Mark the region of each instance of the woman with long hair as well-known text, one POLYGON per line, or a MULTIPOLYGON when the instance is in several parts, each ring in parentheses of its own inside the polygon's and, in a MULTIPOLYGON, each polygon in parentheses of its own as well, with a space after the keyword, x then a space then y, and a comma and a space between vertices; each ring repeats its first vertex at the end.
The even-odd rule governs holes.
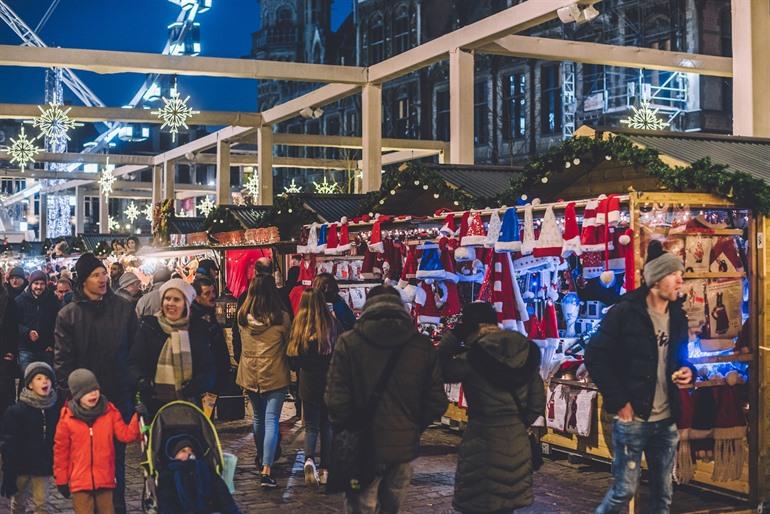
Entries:
POLYGON ((334 344, 341 327, 327 305, 323 293, 317 289, 308 289, 302 294, 298 310, 292 326, 287 353, 290 358, 295 361, 295 369, 299 369, 299 393, 304 410, 302 418, 305 424, 305 463, 304 468, 306 485, 325 483, 328 454, 331 438, 331 429, 323 397, 326 385, 326 377, 330 362, 334 344), (321 443, 320 460, 317 471, 315 448, 320 433, 321 443))
POLYGON ((246 390, 253 409, 253 430, 257 453, 261 458, 261 486, 273 488, 278 485, 271 475, 271 469, 278 445, 280 415, 290 379, 289 365, 286 352, 290 328, 290 318, 284 307, 272 276, 257 274, 250 283, 246 299, 236 315, 242 348, 235 382, 246 390))
POLYGON ((323 293, 326 303, 331 306, 334 315, 341 325, 343 330, 347 331, 352 329, 356 319, 355 315, 350 307, 340 295, 340 291, 338 283, 331 273, 319 273, 312 282, 312 288, 319 290, 323 293))

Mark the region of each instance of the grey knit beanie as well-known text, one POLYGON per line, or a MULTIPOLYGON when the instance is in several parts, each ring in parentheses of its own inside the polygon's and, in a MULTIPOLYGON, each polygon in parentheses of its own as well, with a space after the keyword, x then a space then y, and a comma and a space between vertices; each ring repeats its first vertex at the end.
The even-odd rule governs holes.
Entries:
POLYGON ((89 369, 81 368, 73 371, 68 378, 68 386, 74 401, 79 401, 82 397, 91 392, 100 388, 97 380, 94 374, 89 369))
POLYGON ((48 364, 41 361, 33 362, 27 365, 24 372, 24 384, 27 388, 37 374, 41 374, 45 375, 53 382, 55 382, 55 374, 53 368, 48 364))
POLYGON ((666 276, 677 271, 684 271, 684 266, 682 260, 678 257, 669 252, 663 250, 661 242, 654 240, 649 243, 647 254, 647 261, 644 266, 643 273, 644 281, 647 287, 652 287, 658 282, 666 276))

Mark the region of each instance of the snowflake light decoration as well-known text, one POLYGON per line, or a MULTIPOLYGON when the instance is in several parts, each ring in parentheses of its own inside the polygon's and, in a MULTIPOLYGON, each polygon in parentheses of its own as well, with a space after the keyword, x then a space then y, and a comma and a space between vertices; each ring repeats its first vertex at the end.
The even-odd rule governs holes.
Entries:
POLYGON ((247 194, 253 198, 251 199, 255 199, 258 197, 260 189, 259 176, 257 172, 254 172, 250 177, 243 187, 247 194))
POLYGON ((632 105, 633 113, 634 114, 619 122, 628 126, 629 128, 647 130, 662 130, 669 126, 669 123, 658 118, 657 115, 659 109, 651 109, 648 101, 642 101, 639 109, 632 105))
POLYGON ((157 116, 163 123, 161 130, 168 126, 172 135, 172 141, 176 142, 176 136, 181 128, 188 129, 187 120, 192 116, 200 113, 200 111, 194 110, 187 105, 189 98, 189 94, 184 100, 180 98, 179 93, 174 91, 170 99, 163 97, 164 106, 158 110, 150 112, 157 116))
POLYGON ((284 186, 284 194, 292 194, 301 193, 302 191, 302 186, 298 185, 295 183, 295 179, 292 179, 291 184, 288 186, 284 186))
POLYGON ((322 182, 320 183, 314 181, 313 184, 315 188, 315 194, 333 194, 341 192, 339 185, 335 182, 328 182, 326 177, 324 177, 322 182))
POLYGON ((112 193, 113 189, 113 185, 117 178, 113 174, 113 169, 109 165, 109 159, 107 159, 107 163, 98 181, 100 189, 101 194, 108 196, 112 193))
POLYGON ((148 221, 152 222, 153 214, 153 207, 152 203, 148 203, 142 211, 142 212, 147 220, 148 221))
POLYGON ((132 200, 124 212, 124 214, 129 223, 134 223, 135 220, 140 216, 141 212, 132 200))
POLYGON ((117 230, 120 228, 120 224, 116 219, 111 216, 108 216, 108 226, 110 231, 117 230))
POLYGON ((216 205, 212 200, 211 201, 207 195, 203 201, 199 203, 196 207, 200 213, 204 216, 208 217, 208 216, 214 209, 216 205))
POLYGON ((42 135, 58 142, 62 142, 70 140, 67 132, 71 129, 77 126, 83 126, 83 123, 77 123, 68 116, 71 108, 63 109, 61 105, 52 103, 45 110, 40 106, 37 107, 41 111, 41 115, 33 119, 33 126, 39 129, 42 135))
POLYGON ((28 139, 23 126, 22 127, 16 139, 10 138, 11 144, 7 151, 11 155, 10 163, 17 163, 20 167, 22 172, 24 171, 28 163, 35 163, 34 157, 42 150, 34 144, 34 139, 28 139))

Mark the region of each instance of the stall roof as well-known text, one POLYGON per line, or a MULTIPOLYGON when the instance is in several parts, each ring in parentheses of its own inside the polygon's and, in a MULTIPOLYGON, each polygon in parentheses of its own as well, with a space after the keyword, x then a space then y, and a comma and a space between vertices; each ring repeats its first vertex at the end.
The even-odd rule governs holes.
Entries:
MULTIPOLYGON (((709 157, 713 163, 727 166, 733 171, 741 171, 763 180, 770 182, 770 139, 711 134, 699 133, 663 132, 642 131, 612 128, 603 131, 625 136, 634 143, 656 150, 660 153, 688 163, 693 163, 705 157, 709 157)), ((599 133, 603 129, 596 129, 599 133)))
POLYGON ((206 218, 202 217, 172 217, 169 221, 169 234, 187 234, 205 231, 204 224, 206 218))
POLYGON ((357 216, 367 207, 370 200, 368 195, 358 194, 339 194, 331 195, 303 194, 299 196, 306 207, 314 213, 324 222, 332 222, 340 220, 344 216, 351 218, 357 216))
POLYGON ((510 187, 511 181, 523 172, 523 167, 480 165, 432 164, 426 164, 426 168, 441 175, 450 186, 455 187, 477 198, 493 198, 510 187))
MULTIPOLYGON (((261 228, 269 225, 272 221, 274 209, 272 206, 229 205, 219 205, 213 214, 212 220, 221 220, 225 222, 226 226, 231 226, 234 222, 241 229, 261 228)), ((213 230, 219 228, 210 222, 206 226, 213 230)), ((226 230, 232 230, 235 228, 229 228, 226 230)))

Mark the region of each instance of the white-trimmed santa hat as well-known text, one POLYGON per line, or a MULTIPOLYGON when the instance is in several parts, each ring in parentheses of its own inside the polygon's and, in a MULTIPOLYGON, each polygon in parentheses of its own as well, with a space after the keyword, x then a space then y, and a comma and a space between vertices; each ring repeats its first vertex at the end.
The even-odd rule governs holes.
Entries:
POLYGON ((339 241, 338 232, 338 227, 337 223, 331 223, 327 229, 327 239, 326 246, 323 252, 328 255, 336 255, 339 253, 338 246, 339 241))
POLYGON ((493 209, 490 218, 488 225, 487 232, 487 237, 484 244, 485 248, 494 248, 499 238, 502 226, 502 222, 497 209, 493 209))
POLYGON ((398 285, 402 288, 409 284, 409 279, 416 278, 416 274, 418 266, 417 257, 417 247, 413 245, 407 247, 406 259, 402 267, 402 271, 398 285))
POLYGON ((343 217, 340 221, 341 224, 340 227, 339 239, 337 249, 339 254, 344 253, 350 251, 352 246, 349 239, 348 222, 347 217, 343 217))
POLYGON ((389 220, 389 216, 378 215, 373 225, 368 243, 368 247, 371 252, 378 253, 384 253, 384 244, 382 239, 381 226, 382 223, 389 220))
POLYGON ((519 227, 517 211, 515 207, 510 207, 505 212, 503 218, 499 236, 497 241, 494 246, 496 252, 517 252, 521 250, 520 231, 519 227))
POLYGON ((611 226, 616 226, 620 219, 620 205, 619 198, 613 194, 608 195, 610 196, 600 195, 599 197, 600 201, 596 213, 596 221, 597 225, 609 224, 611 226))
POLYGON ((443 280, 447 274, 441 261, 440 250, 439 246, 434 243, 427 243, 421 246, 422 254, 419 261, 419 265, 415 277, 422 280, 426 279, 443 280))
POLYGON ((486 241, 487 236, 481 216, 479 212, 475 212, 470 215, 467 234, 462 237, 460 242, 461 246, 482 246, 486 241))
POLYGON ((564 240, 551 205, 546 208, 542 222, 539 235, 532 254, 536 257, 557 257, 561 256, 564 240))
POLYGON ((535 247, 536 241, 533 222, 533 205, 535 202, 539 203, 539 199, 534 199, 533 204, 529 204, 523 207, 524 215, 523 235, 520 250, 523 255, 528 255, 533 253, 535 247))
POLYGON ((454 214, 451 213, 446 215, 444 224, 439 230, 440 234, 446 237, 452 237, 456 235, 458 231, 455 223, 454 214))
POLYGON ((575 202, 569 202, 565 208, 564 217, 564 223, 563 242, 561 255, 564 257, 568 257, 572 255, 581 255, 581 244, 577 221, 575 206, 575 202))

